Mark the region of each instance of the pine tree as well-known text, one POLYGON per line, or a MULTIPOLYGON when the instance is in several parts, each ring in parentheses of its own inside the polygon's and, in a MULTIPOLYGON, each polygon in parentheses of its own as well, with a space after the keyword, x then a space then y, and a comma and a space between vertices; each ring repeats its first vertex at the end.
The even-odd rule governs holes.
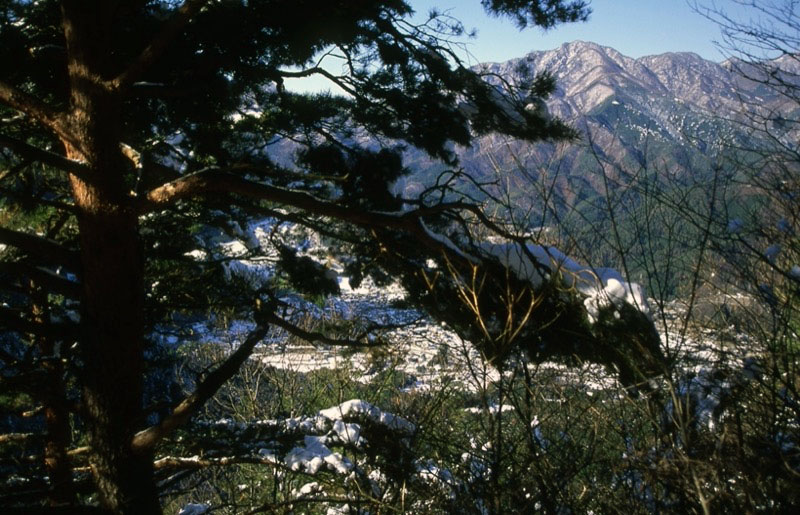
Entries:
MULTIPOLYGON (((278 318, 270 291, 225 286, 220 262, 185 258, 206 226, 231 227, 254 216, 270 216, 315 230, 332 242, 333 251, 353 255, 347 267, 351 277, 400 278, 414 301, 480 344, 488 357, 500 364, 519 348, 535 357, 579 354, 580 342, 604 342, 603 331, 590 328, 579 297, 554 287, 533 288, 524 277, 513 277, 500 261, 461 251, 476 247, 469 228, 477 224, 514 239, 444 180, 415 199, 402 198, 391 186, 409 171, 403 166, 403 146, 413 146, 440 160, 453 176, 460 173, 452 145, 468 145, 476 136, 495 132, 530 141, 574 137, 567 125, 547 117, 540 106, 555 84, 546 74, 513 84, 482 75, 461 59, 456 40, 463 32, 462 25, 436 13, 419 26, 410 23, 411 7, 402 0, 301 0, 289 3, 265 0, 106 1, 7 0, 0 3, 0 103, 2 156, 0 222, 4 391, 30 391, 47 414, 46 461, 52 507, 76 503, 66 452, 70 412, 86 427, 93 483, 101 508, 113 513, 151 513, 160 510, 153 474, 154 446, 186 421, 233 374, 278 318), (249 312, 257 327, 246 340, 159 423, 147 427, 143 396, 148 339, 159 324, 177 312, 200 312, 225 306, 249 312), (342 94, 298 94, 285 87, 286 80, 313 76, 326 79, 342 94), (296 159, 285 163, 270 149, 284 145, 296 159), (343 70, 317 64, 323 52, 343 70), (560 347, 567 334, 577 334, 579 343, 560 347)), ((585 19, 589 11, 581 0, 481 1, 488 14, 510 16, 520 28, 585 19)), ((283 274, 294 287, 315 295, 335 292, 322 266, 276 241, 283 274)), ((589 358, 625 369, 631 383, 643 376, 623 351, 593 349, 589 358)), ((637 331, 633 343, 657 356, 649 326, 637 331)), ((658 364, 644 363, 646 377, 658 364)))

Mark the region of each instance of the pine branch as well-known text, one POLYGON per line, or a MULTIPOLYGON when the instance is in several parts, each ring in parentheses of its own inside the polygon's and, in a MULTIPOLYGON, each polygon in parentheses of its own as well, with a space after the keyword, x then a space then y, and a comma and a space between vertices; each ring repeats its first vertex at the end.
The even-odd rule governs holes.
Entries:
POLYGON ((0 147, 7 148, 24 157, 48 165, 77 176, 83 180, 87 180, 89 169, 85 164, 65 157, 50 151, 44 150, 33 146, 25 142, 0 133, 0 147))
POLYGON ((61 294, 66 297, 76 299, 80 297, 81 289, 80 284, 69 280, 57 274, 50 270, 26 263, 22 262, 0 262, 0 273, 10 273, 15 279, 26 277, 34 280, 40 285, 46 288, 49 292, 61 294))
POLYGON ((63 266, 69 269, 76 271, 80 270, 81 261, 77 252, 66 248, 54 241, 43 237, 16 231, 0 227, 0 242, 10 245, 35 256, 45 262, 63 266))
POLYGON ((12 442, 26 442, 30 440, 43 437, 41 435, 33 433, 8 433, 6 434, 0 434, 0 444, 12 442))
POLYGON ((142 214, 170 206, 179 200, 206 196, 213 193, 229 193, 251 198, 274 202, 298 208, 318 215, 331 217, 365 226, 399 227, 408 225, 408 217, 365 211, 318 199, 308 193, 280 188, 263 184, 245 179, 238 175, 217 168, 209 168, 180 178, 153 189, 146 193, 139 207, 142 214))
POLYGON ((478 206, 460 202, 448 203, 397 213, 376 212, 319 199, 305 192, 280 188, 248 180, 240 176, 218 168, 208 168, 165 184, 149 191, 141 199, 138 209, 141 214, 168 207, 179 200, 207 196, 213 193, 229 193, 249 198, 273 202, 302 210, 315 215, 332 218, 368 229, 381 231, 391 229, 401 231, 429 250, 445 255, 450 260, 461 265, 470 266, 481 262, 481 258, 466 253, 446 237, 430 231, 423 222, 423 217, 449 210, 454 211, 463 210, 470 211, 492 227, 496 227, 481 211, 478 206))
POLYGON ((315 75, 321 75, 346 92, 355 97, 359 95, 357 90, 351 86, 345 78, 334 75, 320 66, 315 67, 295 72, 286 70, 277 70, 277 74, 282 78, 300 78, 309 77, 315 75))
POLYGON ((0 80, 0 102, 35 119, 60 136, 66 137, 67 133, 65 125, 65 114, 60 112, 33 96, 9 84, 4 81, 0 80))
POLYGON ((189 421, 194 414, 214 395, 225 382, 238 372, 239 368, 251 354, 256 344, 262 340, 267 332, 267 327, 259 326, 249 334, 246 340, 218 367, 203 380, 192 394, 187 397, 175 408, 173 412, 160 423, 143 430, 136 434, 131 445, 134 453, 145 453, 151 451, 158 442, 189 421))
POLYGON ((318 199, 304 192, 279 188, 248 180, 240 176, 218 168, 207 168, 190 175, 184 176, 155 188, 146 193, 139 209, 142 214, 167 207, 179 200, 205 196, 212 193, 230 193, 261 200, 267 200, 288 205, 319 214, 354 221, 368 222, 372 215, 371 213, 363 212, 318 199))
POLYGON ((112 89, 119 90, 126 88, 138 80, 153 63, 162 55, 169 45, 179 33, 189 22, 194 15, 206 4, 208 0, 186 0, 175 12, 173 16, 165 23, 161 30, 150 42, 128 68, 111 81, 109 85, 112 89))
POLYGON ((22 192, 13 190, 8 188, 0 187, 0 194, 10 199, 16 199, 21 202, 34 203, 39 205, 52 207, 64 213, 68 213, 74 216, 79 215, 79 210, 75 205, 50 199, 43 198, 41 194, 35 197, 22 192))
POLYGON ((80 332, 78 324, 64 322, 54 323, 45 323, 32 321, 21 317, 19 311, 6 307, 0 306, 0 326, 7 330, 14 331, 25 334, 30 334, 63 341, 76 341, 79 337, 80 332))

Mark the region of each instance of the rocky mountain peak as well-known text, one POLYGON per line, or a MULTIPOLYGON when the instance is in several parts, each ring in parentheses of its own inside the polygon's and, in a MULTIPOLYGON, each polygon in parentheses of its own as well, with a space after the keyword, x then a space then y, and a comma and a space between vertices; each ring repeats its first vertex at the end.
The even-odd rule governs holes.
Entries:
POLYGON ((589 113, 612 100, 643 105, 648 104, 681 103, 706 112, 735 111, 742 94, 746 96, 753 92, 743 89, 739 78, 730 67, 703 58, 693 52, 674 52, 637 58, 626 56, 613 48, 586 41, 572 41, 552 50, 532 52, 521 58, 501 63, 491 63, 484 66, 491 72, 513 77, 515 68, 524 61, 534 72, 548 71, 556 77, 559 87, 549 102, 550 110, 563 118, 574 120, 589 113))
MULTIPOLYGON (((612 48, 585 41, 572 41, 552 50, 530 52, 526 56, 501 63, 488 63, 481 66, 487 72, 501 76, 513 84, 523 64, 531 73, 548 72, 556 78, 557 89, 545 102, 550 113, 570 123, 584 136, 581 141, 556 154, 555 146, 545 144, 529 145, 488 135, 460 153, 464 166, 476 172, 490 174, 507 167, 511 174, 520 162, 519 156, 526 156, 526 167, 537 168, 556 163, 561 177, 574 177, 578 182, 572 185, 556 184, 566 198, 570 195, 586 196, 600 187, 587 178, 587 170, 596 164, 595 157, 599 155, 626 170, 656 162, 676 173, 694 173, 696 164, 724 149, 725 143, 744 137, 741 124, 736 121, 747 108, 781 109, 782 95, 760 83, 744 79, 730 63, 717 63, 690 52, 676 52, 632 58, 612 48)), ((784 56, 783 60, 796 64, 800 61, 794 56, 784 56)), ((787 66, 784 73, 794 73, 787 66)))

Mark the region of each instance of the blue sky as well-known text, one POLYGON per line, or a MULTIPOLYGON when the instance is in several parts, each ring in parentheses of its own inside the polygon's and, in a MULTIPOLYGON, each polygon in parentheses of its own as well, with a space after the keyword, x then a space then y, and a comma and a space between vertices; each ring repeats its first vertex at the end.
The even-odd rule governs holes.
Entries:
MULTIPOLYGON (((466 40, 471 57, 468 64, 493 61, 498 62, 523 56, 532 51, 554 49, 566 42, 577 40, 590 41, 614 48, 630 58, 669 52, 690 51, 710 60, 720 62, 725 58, 715 46, 713 41, 721 38, 720 30, 715 24, 692 10, 687 0, 591 0, 592 13, 588 21, 558 26, 545 32, 538 28, 529 28, 520 32, 510 19, 487 16, 480 4, 480 0, 408 0, 416 12, 416 21, 423 22, 431 8, 435 7, 462 21, 467 30, 476 29, 478 37, 466 40)), ((287 88, 298 91, 323 91, 336 88, 320 77, 304 79, 286 79, 287 88)), ((730 10, 734 5, 731 0, 696 0, 699 4, 719 6, 730 10)), ((748 16, 746 11, 733 9, 731 13, 738 19, 748 16)), ((324 65, 335 71, 338 65, 327 60, 324 65)))
MULTIPOLYGON (((448 10, 452 16, 461 20, 467 29, 476 28, 479 36, 470 41, 470 51, 475 57, 477 62, 500 61, 522 56, 533 50, 547 50, 556 48, 565 42, 576 40, 592 41, 599 44, 612 47, 631 58, 673 51, 691 51, 713 61, 720 61, 724 59, 711 41, 721 39, 718 27, 692 10, 685 0, 591 0, 592 12, 589 21, 559 26, 546 32, 534 27, 520 32, 509 19, 488 17, 480 5, 480 0, 409 0, 418 15, 425 16, 434 5, 441 10, 448 10)), ((721 6, 727 6, 727 1, 716 2, 721 6)))

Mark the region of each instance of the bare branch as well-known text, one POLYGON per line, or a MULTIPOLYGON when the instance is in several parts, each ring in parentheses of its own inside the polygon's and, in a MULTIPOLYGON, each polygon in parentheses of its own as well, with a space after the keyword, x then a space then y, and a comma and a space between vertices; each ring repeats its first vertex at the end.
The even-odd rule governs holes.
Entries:
POLYGON ((125 88, 137 80, 164 52, 168 46, 191 19, 207 2, 207 0, 185 0, 175 13, 164 25, 161 30, 135 60, 131 63, 129 67, 110 82, 110 87, 117 90, 125 88))
POLYGON ((72 449, 68 450, 67 453, 68 456, 73 457, 84 455, 89 453, 91 449, 89 446, 81 446, 83 447, 79 447, 72 449))
POLYGON ((274 457, 270 456, 240 456, 206 457, 202 458, 198 457, 181 457, 167 456, 154 461, 153 466, 154 470, 173 469, 200 469, 215 466, 222 466, 238 464, 256 464, 275 465, 274 457))
MULTIPOLYGON (((357 339, 346 339, 330 338, 319 332, 315 332, 307 331, 276 315, 272 314, 268 314, 266 319, 275 325, 282 328, 292 335, 302 339, 310 343, 319 343, 327 345, 352 347, 356 348, 361 347, 374 347, 383 345, 383 343, 377 340, 372 342, 368 340, 364 341, 357 339)), ((364 337, 368 336, 364 333, 364 337)))
POLYGON ((189 421, 194 414, 199 409, 218 391, 221 386, 237 372, 242 364, 251 354, 256 344, 262 340, 267 332, 267 327, 259 326, 249 334, 246 340, 217 368, 212 372, 199 384, 194 392, 183 400, 168 417, 158 424, 141 431, 134 436, 132 443, 132 448, 135 453, 145 453, 151 451, 155 445, 168 435, 189 421))
POLYGON ((357 96, 358 94, 357 90, 352 87, 345 78, 334 75, 321 67, 318 66, 294 72, 285 70, 278 70, 277 72, 281 77, 288 78, 302 78, 309 77, 313 75, 321 75, 346 92, 353 96, 357 96))

